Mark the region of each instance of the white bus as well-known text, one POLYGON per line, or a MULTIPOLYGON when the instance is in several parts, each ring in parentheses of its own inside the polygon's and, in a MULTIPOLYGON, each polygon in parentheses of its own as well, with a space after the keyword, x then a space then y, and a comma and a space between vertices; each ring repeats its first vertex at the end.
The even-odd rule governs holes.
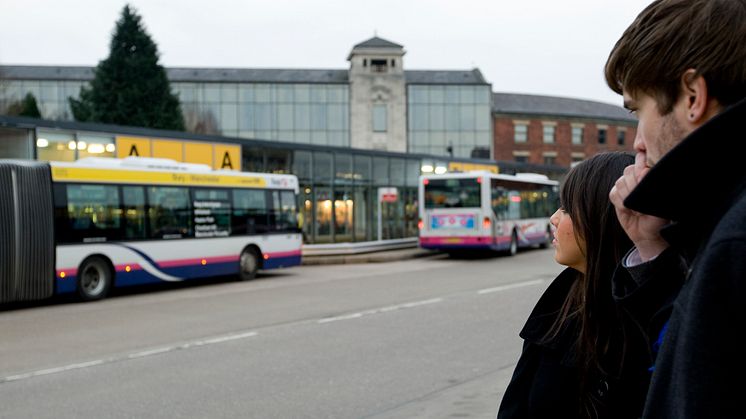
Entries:
POLYGON ((39 299, 55 294, 76 293, 84 300, 96 300, 105 297, 111 287, 224 275, 236 275, 243 280, 253 279, 258 270, 300 265, 302 240, 297 218, 298 179, 294 176, 214 170, 205 165, 178 163, 172 160, 129 157, 124 159, 86 158, 73 163, 0 160, 0 250, 0 266, 0 302, 39 299))
POLYGON ((552 234, 549 218, 558 207, 558 182, 550 180, 545 176, 534 174, 502 175, 482 171, 436 175, 425 175, 420 177, 419 188, 420 215, 419 226, 419 245, 424 248, 455 252, 471 249, 487 249, 501 251, 514 255, 519 248, 539 245, 544 247, 551 243, 552 234))

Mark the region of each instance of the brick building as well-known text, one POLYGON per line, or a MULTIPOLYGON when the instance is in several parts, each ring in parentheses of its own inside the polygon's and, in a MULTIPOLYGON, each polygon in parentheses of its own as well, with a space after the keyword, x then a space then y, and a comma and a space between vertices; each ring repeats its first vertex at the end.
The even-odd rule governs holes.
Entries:
POLYGON ((492 101, 494 144, 494 160, 568 167, 573 163, 603 151, 632 150, 637 124, 636 118, 619 106, 593 101, 556 97, 507 93, 493 93, 492 101))

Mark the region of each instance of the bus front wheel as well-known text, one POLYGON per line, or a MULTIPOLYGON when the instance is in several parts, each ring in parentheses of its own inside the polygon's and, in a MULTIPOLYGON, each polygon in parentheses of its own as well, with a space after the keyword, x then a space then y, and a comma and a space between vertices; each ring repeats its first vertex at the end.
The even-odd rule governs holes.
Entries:
POLYGON ((78 278, 77 285, 79 297, 85 301, 93 301, 102 299, 107 295, 113 282, 113 274, 109 263, 102 257, 94 256, 87 259, 82 263, 78 273, 78 278))
POLYGON ((245 248, 241 254, 240 258, 240 262, 239 279, 242 281, 246 281, 251 280, 255 278, 259 267, 259 261, 258 254, 255 249, 251 248, 245 248))

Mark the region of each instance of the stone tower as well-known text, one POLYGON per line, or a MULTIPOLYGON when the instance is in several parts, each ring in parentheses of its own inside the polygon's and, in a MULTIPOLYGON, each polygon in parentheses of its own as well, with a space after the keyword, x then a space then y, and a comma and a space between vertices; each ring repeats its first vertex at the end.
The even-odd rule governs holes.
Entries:
POLYGON ((403 57, 405 52, 402 46, 378 37, 374 37, 354 46, 348 57, 350 64, 349 78, 350 90, 351 147, 355 148, 407 152, 406 127, 406 85, 403 67, 403 57))

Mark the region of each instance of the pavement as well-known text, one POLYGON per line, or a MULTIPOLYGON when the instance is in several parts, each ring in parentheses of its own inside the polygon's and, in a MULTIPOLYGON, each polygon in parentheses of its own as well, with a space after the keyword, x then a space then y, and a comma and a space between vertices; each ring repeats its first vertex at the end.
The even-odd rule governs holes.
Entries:
POLYGON ((302 265, 314 265, 347 264, 380 263, 406 260, 418 258, 429 258, 446 257, 441 252, 414 247, 410 248, 370 252, 359 254, 337 255, 322 255, 308 256, 304 255, 302 261, 302 265))

